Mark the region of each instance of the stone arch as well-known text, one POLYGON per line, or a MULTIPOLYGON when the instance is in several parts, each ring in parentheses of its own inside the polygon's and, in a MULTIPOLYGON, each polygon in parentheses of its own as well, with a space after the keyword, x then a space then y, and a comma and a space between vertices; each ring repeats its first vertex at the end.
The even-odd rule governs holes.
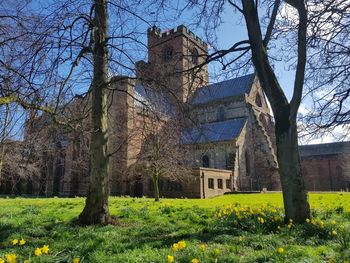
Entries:
POLYGON ((250 176, 251 172, 250 165, 250 157, 248 151, 246 151, 245 154, 245 162, 246 172, 246 176, 250 176))
POLYGON ((202 156, 202 167, 206 167, 206 168, 210 167, 210 159, 208 155, 206 154, 202 156))

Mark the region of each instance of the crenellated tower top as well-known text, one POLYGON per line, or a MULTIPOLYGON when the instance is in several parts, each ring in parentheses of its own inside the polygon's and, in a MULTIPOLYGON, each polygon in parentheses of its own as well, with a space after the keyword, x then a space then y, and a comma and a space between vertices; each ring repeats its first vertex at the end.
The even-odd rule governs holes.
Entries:
POLYGON ((208 46, 206 42, 205 42, 199 37, 191 31, 185 26, 183 25, 179 25, 178 27, 168 30, 163 31, 165 32, 161 32, 161 29, 156 26, 150 28, 149 27, 147 32, 148 34, 148 47, 159 44, 161 42, 166 41, 172 38, 176 37, 180 35, 183 35, 190 39, 197 44, 199 48, 200 46, 203 50, 207 51, 208 46))
POLYGON ((148 39, 148 72, 153 71, 153 76, 157 76, 163 84, 171 90, 173 94, 176 94, 177 99, 184 102, 188 100, 196 89, 200 87, 208 84, 208 67, 205 62, 208 54, 208 45, 199 37, 183 25, 179 25, 178 27, 162 32, 160 28, 154 26, 148 29, 147 33, 148 39))

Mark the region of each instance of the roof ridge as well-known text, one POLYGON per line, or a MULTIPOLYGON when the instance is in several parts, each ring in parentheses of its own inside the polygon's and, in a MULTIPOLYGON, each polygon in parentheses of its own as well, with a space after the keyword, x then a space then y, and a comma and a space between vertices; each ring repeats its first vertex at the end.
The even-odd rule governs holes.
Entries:
POLYGON ((251 74, 243 75, 238 77, 232 78, 225 80, 214 83, 209 84, 205 86, 200 87, 198 90, 202 88, 203 88, 214 85, 220 84, 231 81, 235 80, 239 80, 239 79, 254 75, 256 74, 254 73, 249 73, 251 74))
POLYGON ((245 94, 249 92, 254 80, 255 73, 251 73, 253 74, 249 74, 235 78, 230 79, 215 83, 204 86, 197 89, 194 93, 191 100, 190 104, 201 104, 206 103, 211 101, 220 100, 228 97, 232 97, 239 96, 245 94))

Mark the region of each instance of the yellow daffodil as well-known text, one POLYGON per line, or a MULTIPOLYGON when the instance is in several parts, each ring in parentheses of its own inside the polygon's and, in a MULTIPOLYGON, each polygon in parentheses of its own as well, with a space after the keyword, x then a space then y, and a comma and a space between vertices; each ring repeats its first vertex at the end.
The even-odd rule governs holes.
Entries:
POLYGON ((258 217, 258 221, 262 224, 266 221, 261 217, 258 217))
POLYGON ((334 225, 336 225, 336 221, 334 219, 331 223, 334 225))
POLYGON ((307 223, 310 223, 310 219, 308 217, 306 220, 307 223))
POLYGON ((173 263, 174 261, 174 256, 168 255, 167 258, 167 262, 169 263, 173 263))
POLYGON ((179 250, 178 243, 174 243, 176 244, 173 244, 172 248, 173 252, 177 252, 179 250))
POLYGON ((17 263, 17 255, 15 254, 8 254, 6 255, 5 256, 5 261, 8 263, 17 263))
POLYGON ((200 263, 200 261, 196 258, 195 258, 191 260, 191 263, 200 263))
POLYGON ((80 258, 74 258, 73 261, 73 263, 80 263, 80 258))
POLYGON ((44 254, 48 254, 49 250, 49 249, 48 245, 44 245, 41 249, 41 252, 44 254))
POLYGON ((283 247, 279 247, 277 250, 277 251, 279 254, 283 254, 284 252, 284 248, 283 247))
POLYGON ((203 252, 206 250, 206 245, 204 244, 200 244, 199 247, 200 251, 203 252))
POLYGON ((332 230, 331 234, 334 236, 338 235, 336 234, 338 233, 334 230, 332 230))
POLYGON ((334 258, 332 258, 334 257, 330 258, 329 263, 335 263, 336 262, 334 258))
POLYGON ((19 245, 21 245, 21 246, 25 244, 27 242, 22 238, 23 239, 19 240, 19 245))
POLYGON ((18 239, 13 239, 11 242, 13 246, 14 244, 14 246, 18 244, 18 239))
POLYGON ((186 246, 186 242, 183 240, 178 242, 178 246, 179 250, 184 249, 186 246))
POLYGON ((27 258, 25 261, 24 259, 24 263, 30 263, 30 262, 27 258))
POLYGON ((5 260, 1 258, 0 259, 0 263, 5 263, 5 260))
POLYGON ((36 248, 34 251, 35 256, 41 256, 42 252, 43 251, 39 248, 36 248))

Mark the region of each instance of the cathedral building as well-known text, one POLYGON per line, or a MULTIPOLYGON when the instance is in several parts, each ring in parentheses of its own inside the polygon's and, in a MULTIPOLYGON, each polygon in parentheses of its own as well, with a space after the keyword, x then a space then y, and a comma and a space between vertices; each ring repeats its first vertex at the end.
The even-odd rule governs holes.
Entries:
MULTIPOLYGON (((138 164, 148 138, 154 136, 154 116, 146 110, 153 109, 163 115, 156 124, 158 133, 163 133, 170 122, 180 114, 186 118, 180 124, 173 128, 173 133, 177 133, 178 141, 186 158, 183 162, 191 169, 184 171, 187 178, 186 183, 182 182, 184 178, 172 175, 169 169, 164 173, 160 183, 161 194, 166 196, 209 197, 235 191, 244 191, 279 190, 278 169, 275 150, 273 120, 264 95, 255 74, 248 75, 208 85, 208 72, 207 65, 202 66, 207 56, 207 45, 183 25, 162 34, 158 27, 148 29, 148 62, 141 61, 137 63, 137 81, 123 77, 122 81, 115 80, 115 90, 110 109, 110 129, 114 134, 110 135, 111 149, 120 147, 119 151, 110 158, 111 192, 120 195, 152 195, 153 188, 152 179, 138 164)), ((165 158, 164 163, 171 162, 169 158, 165 158)), ((168 144, 164 140, 160 143, 168 144)))
MULTIPOLYGON (((208 45, 182 24, 174 29, 162 33, 158 27, 148 28, 148 61, 140 61, 136 63, 136 78, 121 76, 111 78, 112 90, 109 94, 108 123, 109 129, 109 149, 110 155, 109 170, 111 195, 153 196, 154 187, 153 180, 154 170, 160 177, 159 182, 160 196, 179 197, 206 198, 232 192, 245 191, 280 190, 274 133, 274 120, 256 74, 251 74, 215 83, 209 84, 208 67, 205 63, 208 53, 208 45)), ((73 133, 64 133, 56 129, 54 138, 47 139, 54 150, 44 154, 47 161, 40 162, 42 166, 41 177, 30 183, 31 194, 39 194, 67 196, 85 195, 88 187, 89 162, 88 158, 89 136, 73 133)), ((313 156, 311 147, 302 149, 304 171, 309 174, 309 160, 316 164, 321 156, 313 156)), ((72 112, 76 112, 89 102, 88 97, 72 103, 72 112)), ((42 127, 45 117, 41 116, 36 120, 42 124, 36 132, 31 132, 27 129, 27 140, 46 129, 42 127)), ((309 190, 324 189, 314 181, 309 190)), ((344 189, 332 180, 331 189, 344 189)), ((335 169, 340 173, 339 164, 334 164, 335 169)))

